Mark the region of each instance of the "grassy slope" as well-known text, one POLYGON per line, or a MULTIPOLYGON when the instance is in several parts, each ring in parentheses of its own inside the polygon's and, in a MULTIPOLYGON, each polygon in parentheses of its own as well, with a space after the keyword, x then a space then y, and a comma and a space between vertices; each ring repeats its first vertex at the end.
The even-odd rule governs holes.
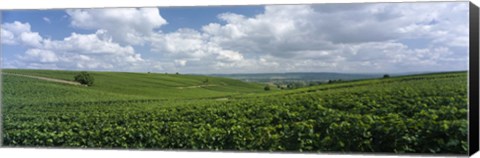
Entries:
MULTIPOLYGON (((437 80, 442 78, 457 77, 466 77, 466 72, 435 73, 431 74, 402 76, 385 79, 369 79, 330 84, 325 84, 321 85, 290 90, 275 90, 266 93, 263 89, 263 85, 259 84, 243 82, 238 80, 224 78, 195 75, 179 75, 171 74, 112 72, 91 72, 95 78, 95 85, 88 88, 55 83, 22 77, 4 75, 4 82, 5 89, 9 90, 9 86, 14 86, 16 98, 23 98, 24 102, 47 100, 51 102, 66 101, 79 101, 84 100, 88 101, 105 100, 165 99, 183 99, 206 98, 216 98, 232 96, 241 98, 248 97, 282 96, 315 93, 333 89, 350 89, 354 87, 358 88, 381 84, 387 86, 392 83, 402 82, 406 81, 419 79, 424 80, 437 80), (202 87, 198 87, 207 77, 209 81, 209 85, 202 87), (45 94, 45 97, 37 98, 39 93, 45 94), (33 89, 28 87, 40 87, 33 89), (20 82, 29 84, 18 84, 20 82)), ((78 72, 74 71, 44 70, 33 70, 7 69, 2 72, 30 75, 60 79, 73 81, 73 76, 78 72)))
MULTIPOLYGON (((329 84, 325 84, 314 86, 301 88, 292 90, 280 91, 276 91, 271 93, 255 94, 247 94, 242 96, 253 96, 257 97, 262 96, 279 96, 301 94, 322 92, 323 91, 337 89, 342 90, 349 90, 353 88, 363 88, 361 87, 367 88, 371 86, 382 85, 386 88, 395 84, 400 84, 412 81, 419 80, 419 85, 423 85, 421 82, 430 80, 433 81, 443 81, 443 79, 451 78, 462 79, 466 79, 462 82, 467 82, 467 72, 462 71, 460 72, 449 72, 441 73, 421 74, 401 76, 397 77, 374 79, 355 80, 337 83, 329 84)), ((447 82, 444 83, 447 84, 447 82)))
MULTIPOLYGON (((84 99, 90 101, 121 99, 125 100, 170 97, 211 97, 217 94, 229 95, 238 94, 239 99, 233 98, 226 101, 205 100, 183 101, 172 101, 145 103, 104 103, 100 102, 91 104, 37 104, 30 106, 11 106, 4 109, 5 127, 6 131, 11 137, 7 145, 22 145, 21 141, 32 140, 26 136, 39 135, 45 138, 31 144, 42 146, 53 146, 41 142, 50 139, 57 141, 56 137, 45 134, 54 131, 64 132, 76 127, 86 127, 95 132, 104 132, 112 138, 128 137, 121 127, 132 127, 129 132, 145 135, 149 132, 159 132, 143 141, 135 138, 126 138, 122 143, 141 148, 148 140, 157 140, 158 143, 147 144, 146 148, 182 148, 176 144, 187 144, 187 149, 191 149, 189 142, 199 142, 211 137, 208 131, 217 132, 219 139, 236 140, 232 138, 244 138, 229 144, 242 143, 254 145, 235 145, 251 150, 274 150, 289 149, 285 145, 298 143, 296 135, 285 134, 312 130, 314 134, 305 136, 301 140, 312 141, 314 151, 320 149, 324 151, 373 151, 392 152, 396 149, 409 151, 404 146, 426 153, 433 147, 440 147, 438 151, 457 153, 464 153, 466 144, 467 82, 467 72, 460 72, 418 75, 380 79, 374 79, 322 85, 292 90, 253 94, 252 92, 264 92, 260 86, 227 79, 210 78, 210 83, 225 86, 178 89, 178 87, 186 87, 199 84, 206 77, 202 76, 95 72, 98 85, 87 88, 61 84, 21 77, 4 75, 4 101, 10 104, 36 102, 40 100, 46 102, 58 100, 68 102, 84 99), (167 96, 161 96, 153 91, 147 91, 161 87, 167 96), (110 131, 104 124, 115 130, 120 130, 120 134, 110 131), (345 147, 337 145, 342 141, 348 143, 345 147), (117 87, 105 86, 109 84, 122 84, 117 87), (226 131, 235 131, 234 136, 228 135, 226 131), (32 131, 33 127, 46 130, 32 131), (129 91, 139 87, 145 90, 129 91), (382 145, 382 141, 395 142, 382 145), (56 120, 55 124, 44 120, 56 120), (454 142, 446 145, 438 142, 454 142), (284 124, 293 128, 285 128, 284 124), (230 92, 236 90, 242 93, 230 92)), ((87 138, 98 145, 83 144, 74 139, 67 143, 58 142, 58 144, 75 147, 121 147, 113 142, 103 141, 104 134, 93 137, 82 136, 74 132, 69 135, 74 138, 87 138)), ((50 77, 63 73, 64 77, 73 76, 67 72, 55 74, 51 72, 31 72, 41 76, 50 73, 50 77)), ((218 144, 211 144, 212 148, 219 147, 229 149, 234 148, 218 144)))
MULTIPOLYGON (((166 148, 179 149, 178 143, 184 144, 188 150, 196 143, 210 145, 211 149, 218 147, 231 150, 233 148, 213 141, 202 142, 203 138, 210 138, 213 134, 222 140, 236 140, 225 144, 241 144, 234 146, 250 150, 296 150, 300 145, 296 133, 306 134, 300 139, 311 142, 312 150, 333 151, 380 151, 385 152, 402 151, 427 153, 432 149, 447 153, 466 153, 467 76, 466 72, 448 73, 419 75, 355 81, 342 83, 327 84, 293 90, 254 94, 242 93, 238 96, 259 98, 237 99, 233 98, 226 101, 216 101, 211 99, 190 101, 172 101, 144 103, 116 103, 106 104, 102 103, 84 104, 11 106, 4 110, 6 132, 11 136, 6 145, 25 145, 24 140, 33 140, 32 136, 42 136, 39 142, 31 143, 40 146, 54 146, 44 142, 49 139, 57 141, 60 136, 47 135, 56 131, 69 134, 69 129, 81 127, 92 133, 103 132, 103 134, 85 136, 74 132, 67 136, 75 139, 57 144, 74 147, 123 147, 113 142, 103 139, 107 137, 113 140, 124 137, 120 142, 131 148, 143 148, 145 143, 147 148, 166 148), (156 142, 134 138, 130 138, 124 130, 128 129, 132 133, 145 135, 151 132, 158 132, 153 134, 156 142), (78 139, 89 139, 93 144, 81 143, 78 139), (31 128, 46 129, 32 132, 31 128), (339 146, 340 142, 348 143, 344 146, 339 146), (228 135, 226 131, 234 133, 228 135), (110 130, 120 131, 115 133, 110 130)), ((122 98, 116 93, 105 93, 101 90, 64 85, 38 80, 6 75, 4 84, 9 85, 6 98, 31 98, 40 93, 44 98, 55 97, 70 97, 74 94, 84 95, 78 99, 87 98, 135 99, 141 97, 129 94, 122 98), (40 88, 31 88, 33 83, 40 88)), ((145 77, 144 74, 122 74, 128 78, 145 77)), ((233 88, 231 80, 210 81, 219 84, 225 81, 228 87, 233 88)), ((191 85, 202 78, 196 80, 189 76, 191 85)), ((148 84, 142 82, 153 80, 143 78, 141 84, 148 84)), ((300 147, 306 152, 311 149, 300 147)), ((201 88, 219 90, 213 87, 201 88)), ((100 73, 110 77, 109 73, 100 73)))
POLYGON ((3 105, 8 106, 10 105, 27 104, 60 103, 90 101, 120 100, 150 99, 146 97, 142 97, 120 94, 112 92, 94 90, 89 88, 66 84, 56 83, 37 79, 8 75, 2 75, 2 97, 3 105))
MULTIPOLYGON (((45 90, 50 89, 46 87, 57 89, 68 89, 74 91, 87 91, 94 94, 101 93, 107 93, 129 98, 152 99, 190 98, 218 97, 246 93, 254 93, 263 92, 263 85, 252 83, 248 83, 236 80, 214 77, 210 77, 195 75, 183 75, 147 73, 106 72, 91 72, 95 79, 95 85, 89 88, 70 86, 66 87, 56 83, 51 83, 44 81, 36 81, 39 83, 32 83, 31 87, 43 86, 45 90), (206 86, 202 83, 208 78, 208 85, 206 86)), ((39 76, 73 81, 73 76, 78 72, 74 71, 42 70, 17 70, 7 69, 2 72, 39 76)), ((7 76, 5 83, 11 82, 10 78, 21 78, 24 80, 33 82, 36 79, 27 79, 20 77, 7 76)))

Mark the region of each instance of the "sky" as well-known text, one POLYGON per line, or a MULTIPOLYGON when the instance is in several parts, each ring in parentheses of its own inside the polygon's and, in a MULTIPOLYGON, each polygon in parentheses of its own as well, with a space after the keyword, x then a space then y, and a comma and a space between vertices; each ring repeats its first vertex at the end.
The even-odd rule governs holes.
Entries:
POLYGON ((252 6, 167 7, 153 8, 114 8, 92 9, 36 10, 18 10, 2 11, 0 36, 3 68, 79 70, 143 72, 192 73, 208 74, 213 73, 256 73, 279 72, 332 72, 355 73, 392 73, 434 71, 455 71, 468 69, 468 45, 469 41, 468 16, 468 2, 420 2, 415 3, 368 3, 252 6))

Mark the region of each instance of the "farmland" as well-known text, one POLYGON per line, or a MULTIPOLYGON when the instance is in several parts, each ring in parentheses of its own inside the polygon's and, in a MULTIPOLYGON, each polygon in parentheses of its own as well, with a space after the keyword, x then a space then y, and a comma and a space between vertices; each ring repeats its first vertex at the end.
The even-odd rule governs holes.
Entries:
MULTIPOLYGON (((2 74, 3 118, 3 146, 98 148, 161 149, 251 151, 337 152, 432 153, 466 154, 467 150, 467 72, 455 72, 404 76, 381 79, 371 79, 321 85, 289 90, 279 90, 263 91, 263 84, 249 83, 231 79, 196 75, 143 73, 105 72, 90 72, 95 78, 95 85, 88 87, 71 85, 6 74, 2 74)), ((3 70, 7 73, 39 76, 72 81, 75 71, 31 70, 12 70, 3 70)))

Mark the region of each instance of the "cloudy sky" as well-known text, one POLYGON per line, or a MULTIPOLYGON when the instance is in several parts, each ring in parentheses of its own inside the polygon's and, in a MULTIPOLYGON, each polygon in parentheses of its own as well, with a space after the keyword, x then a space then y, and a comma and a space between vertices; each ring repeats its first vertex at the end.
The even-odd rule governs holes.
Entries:
POLYGON ((81 70, 202 73, 251 73, 274 72, 346 72, 369 73, 398 72, 467 70, 468 58, 468 2, 438 2, 436 3, 390 3, 344 4, 290 5, 260 6, 170 7, 162 8, 69 9, 65 10, 22 10, 2 12, 1 33, 2 67, 9 68, 54 69, 81 70))

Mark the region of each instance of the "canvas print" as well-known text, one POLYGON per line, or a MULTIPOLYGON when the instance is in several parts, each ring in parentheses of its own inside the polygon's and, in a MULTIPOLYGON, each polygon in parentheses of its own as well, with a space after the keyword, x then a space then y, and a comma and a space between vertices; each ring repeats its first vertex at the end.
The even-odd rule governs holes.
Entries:
POLYGON ((468 14, 468 2, 430 2, 426 3, 367 3, 291 5, 199 6, 144 8, 100 8, 45 10, 6 10, 1 13, 2 89, 2 145, 8 147, 123 149, 210 151, 334 153, 441 154, 466 154, 468 149, 467 92, 469 27, 468 14))

